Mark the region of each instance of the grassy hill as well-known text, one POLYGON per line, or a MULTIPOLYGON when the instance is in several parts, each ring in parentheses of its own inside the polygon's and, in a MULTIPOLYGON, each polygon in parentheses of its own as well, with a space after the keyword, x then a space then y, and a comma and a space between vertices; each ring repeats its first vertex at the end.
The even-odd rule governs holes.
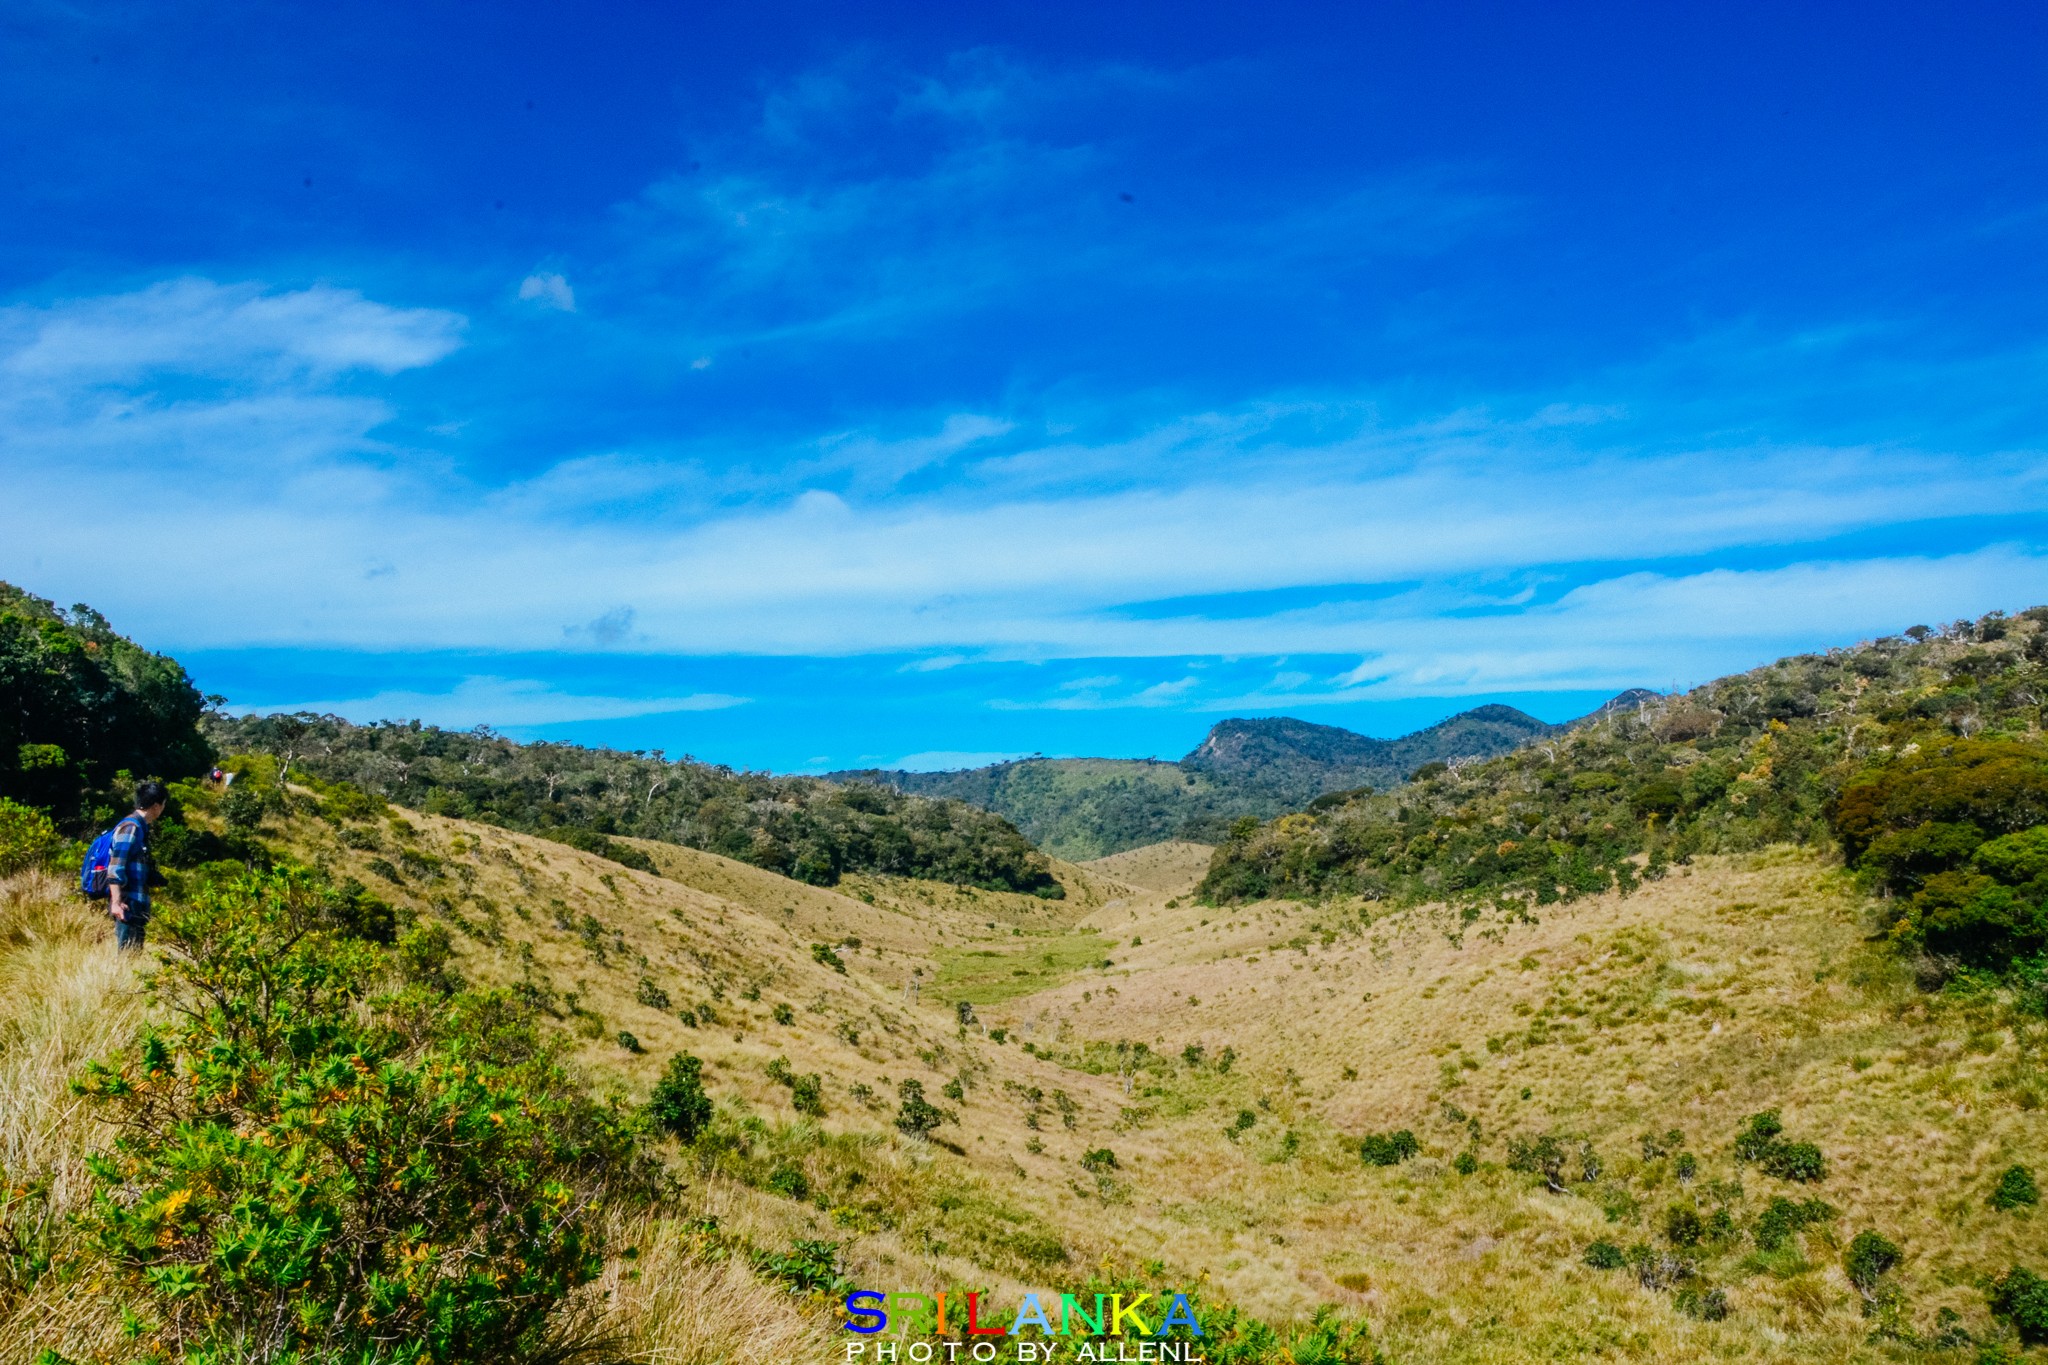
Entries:
MULTIPOLYGON (((1342 729, 1283 717, 1223 720, 1182 760, 1028 759, 963 770, 930 773, 872 770, 831 774, 833 779, 885 785, 907 792, 964 801, 1001 815, 1016 824, 1036 845, 1062 857, 1086 859, 1171 839, 1218 842, 1241 817, 1270 818, 1328 794, 1369 786, 1384 792, 1400 785, 1424 765, 1492 756, 1564 731, 1508 706, 1487 705, 1456 715, 1425 729, 1393 740, 1375 739, 1342 729)), ((1627 693, 1607 706, 1627 709, 1649 693, 1627 693)))
MULTIPOLYGON (((2048 1012, 2030 918, 2048 892, 2030 835, 2048 816, 2048 763, 2039 740, 2045 612, 1779 664, 1382 795, 1286 815, 1211 848, 1183 840, 1045 868, 1060 897, 846 869, 827 887, 709 851, 612 832, 602 854, 497 824, 392 805, 359 787, 244 754, 236 786, 178 785, 186 836, 156 941, 167 958, 149 979, 112 953, 104 923, 0 832, 0 1365, 176 1353, 219 1321, 276 1323, 237 1298, 248 1223, 296 1206, 300 1184, 383 1197, 320 1152, 377 1150, 361 1115, 418 1085, 481 1098, 444 1121, 486 1152, 500 1122, 518 1130, 557 1172, 529 1216, 572 1231, 559 1292, 511 1347, 446 1359, 844 1360, 837 1296, 848 1287, 981 1294, 1005 1322, 1024 1292, 1194 1291, 1218 1365, 1324 1362, 2019 1361, 2048 1333, 2043 1212, 2023 1197, 2048 1170, 2048 1012), (247 972, 284 972, 329 1006, 260 1044, 167 1051, 189 1029, 262 1029, 254 996, 179 1014, 162 988, 244 943, 247 972), (277 1078, 282 1108, 261 1123, 164 1131, 141 1148, 110 1121, 197 1098, 232 1109, 277 1078), (681 1141, 652 1120, 678 1054, 694 1056, 713 1107, 681 1141), (292 937, 266 941, 245 885, 301 888, 292 937)), ((358 1241, 418 1277, 489 1254, 499 1221, 467 1214, 404 1234, 440 1256, 358 1241)), ((405 1153, 440 1144, 441 1119, 406 1131, 405 1153)))

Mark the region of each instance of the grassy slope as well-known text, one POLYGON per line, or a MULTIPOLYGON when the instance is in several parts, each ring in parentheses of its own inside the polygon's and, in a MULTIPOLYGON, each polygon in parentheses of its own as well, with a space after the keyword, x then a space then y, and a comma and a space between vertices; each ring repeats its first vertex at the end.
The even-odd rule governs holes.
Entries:
MULTIPOLYGON (((714 1088, 773 1116, 795 1117, 761 1066, 777 1054, 826 1078, 829 1130, 887 1131, 887 1113, 846 1099, 854 1082, 889 1096, 897 1079, 969 1076, 956 1157, 938 1159, 997 1219, 994 1235, 899 1209, 897 1224, 853 1239, 862 1282, 1066 1280, 1001 1257, 1004 1228, 1057 1234, 1078 1270, 1105 1253, 1165 1261, 1260 1311, 1286 1317, 1327 1301, 1372 1314, 1402 1355, 1474 1360, 1565 1358, 1596 1347, 1629 1359, 1740 1358, 1777 1339, 1816 1360, 1862 1358, 1865 1327, 1833 1251, 1814 1236, 1809 1269, 1732 1278, 1733 1319, 1694 1324, 1627 1279, 1577 1264, 1589 1239, 1655 1240, 1654 1221, 1681 1190, 1631 1158, 1640 1132, 1683 1129, 1709 1180, 1736 1178, 1728 1144, 1744 1115, 1780 1105, 1791 1133, 1823 1142, 1835 1170, 1820 1192, 1845 1212, 1837 1236, 1876 1226, 1909 1249, 1903 1276, 1922 1322, 1947 1305, 1986 1325, 1974 1276, 2006 1266, 2043 1234, 2037 1217, 1992 1214, 1986 1181, 2015 1159, 2048 1170, 2040 1028, 2024 1038, 1995 1009, 1921 996, 1873 946, 1845 880, 1802 852, 1713 861, 1635 894, 1547 909, 1540 924, 1457 923, 1415 909, 1323 943, 1320 925, 1356 924, 1358 905, 1164 908, 1192 868, 1159 889, 1101 872, 1062 866, 1066 902, 865 877, 828 892, 707 854, 649 844, 672 882, 488 828, 420 819, 422 841, 479 868, 475 890, 508 906, 546 891, 614 927, 649 965, 592 954, 538 910, 515 930, 556 981, 577 983, 607 1023, 585 1060, 640 1091, 672 1047, 705 1055, 714 1088), (1619 1194, 1555 1196, 1500 1168, 1505 1137, 1545 1129, 1591 1138, 1642 1211, 1610 1225, 1600 1209, 1619 1194), (1077 1062, 1088 1041, 1141 1040, 1160 1053, 1233 1047, 1243 1060, 1226 1076, 1180 1065, 1122 1084, 958 1031, 949 1005, 974 999, 982 1020, 1077 1062), (726 974, 725 1028, 691 1030, 630 1000, 643 971, 682 1002, 706 998, 707 972, 726 974), (1362 1168, 1341 1137, 1399 1126, 1423 1137, 1427 1160, 1389 1173, 1362 1168), (1442 1116, 1447 1101, 1481 1123, 1483 1172, 1467 1179, 1445 1170, 1465 1131, 1442 1116), (1077 1123, 1026 1127, 1031 1087, 1072 1096, 1077 1123), (1094 1146, 1113 1147, 1122 1166, 1106 1195, 1075 1163, 1094 1146), (810 959, 810 942, 861 938, 843 977, 810 959), (629 1058, 609 1040, 617 1026, 635 1031, 650 1053, 629 1058), (1221 1129, 1246 1106, 1260 1122, 1236 1144, 1221 1129), (777 1000, 797 1007, 795 1028, 770 1022, 777 1000), (1034 971, 1021 992, 1003 974, 1013 960, 1034 971), (1300 1134, 1298 1155, 1274 1161, 1287 1128, 1300 1134), (963 972, 961 963, 993 963, 995 982, 963 972), (736 998, 748 981, 762 984, 759 1003, 736 998), (1081 968, 1099 950, 1115 967, 1081 968)), ((793 1235, 847 1236, 816 1209, 768 1200, 793 1235)), ((465 970, 509 975, 515 955, 470 942, 465 970)), ((1751 1170, 1743 1174, 1749 1214, 1783 1186, 1751 1170)), ((1162 869, 1196 861, 1186 847, 1155 854, 1162 869)), ((896 1186, 915 1205, 931 1187, 896 1186)))
MULTIPOLYGON (((1539 924, 1457 923, 1420 908, 1357 926, 1359 905, 1165 908, 1195 862, 1187 848, 1126 854, 1114 869, 1061 866, 1066 902, 860 877, 828 892, 711 855, 648 843, 667 876, 658 878, 501 829, 414 815, 407 843, 443 861, 440 874, 392 887, 318 821, 297 826, 298 852, 418 910, 461 923, 459 966, 474 978, 510 982, 530 970, 603 1018, 581 1053, 589 1070, 637 1096, 677 1047, 705 1056, 712 1091, 771 1121, 754 1135, 760 1158, 801 1165, 820 1197, 808 1204, 773 1197, 717 1172, 694 1179, 688 1198, 761 1246, 807 1235, 846 1241, 852 1278, 875 1287, 1073 1285, 1106 1255, 1131 1265, 1150 1258, 1279 1318, 1329 1303, 1371 1317, 1395 1360, 1881 1359, 1824 1234, 1769 1273, 1715 1263, 1735 1307, 1726 1323, 1696 1324, 1627 1277, 1578 1264, 1588 1240, 1654 1240, 1653 1222, 1681 1192, 1668 1173, 1633 1156, 1638 1133, 1682 1128, 1709 1181, 1735 1177, 1727 1145, 1744 1114, 1781 1105, 1790 1133, 1820 1141, 1834 1169, 1819 1192, 1846 1212, 1834 1237, 1876 1226, 1907 1248, 1901 1275, 1921 1330, 1944 1305, 1987 1327, 1975 1277, 2038 1251, 2042 1216, 1991 1213, 1987 1180, 2014 1159, 2048 1169, 2040 1038, 1986 1004, 1918 995, 1871 945, 1842 878, 1801 852, 1711 860, 1635 894, 1546 909, 1539 924), (1609 1180, 1560 1196, 1500 1167, 1505 1137, 1546 1129, 1590 1137, 1608 1161, 1609 1180), (963 1073, 970 1084, 947 1153, 894 1135, 886 1105, 849 1094, 918 1076, 930 1094, 963 1073), (1119 1039, 1176 1057, 1189 1042, 1240 1058, 1228 1075, 1175 1061, 1123 1084, 1086 1045, 1119 1039), (1423 1138, 1424 1158, 1391 1171, 1363 1168, 1344 1137, 1400 1126, 1423 1138), (776 1055, 825 1078, 826 1118, 801 1124, 763 1065, 776 1055), (642 975, 688 1006, 721 994, 719 1027, 693 1029, 633 999, 642 975), (1447 1163, 1468 1141, 1446 1102, 1481 1123, 1480 1172, 1459 1177, 1447 1163), (982 1024, 1014 1031, 1007 1046, 956 1025, 952 999, 978 998, 982 1024), (843 975, 812 959, 809 944, 851 937, 843 975), (1080 1169, 1082 1152, 1109 1146, 1120 1166, 1105 1182, 1080 1169), (1258 1120, 1236 1143, 1222 1129, 1241 1108, 1258 1120), (623 1027, 648 1048, 635 1057, 612 1040, 623 1027), (1051 1102, 1056 1090, 1072 1103, 1072 1129, 1051 1102), (960 969, 996 963, 994 983, 960 969), (1021 1051, 1024 1039, 1074 1065, 1021 1051), (1032 975, 1000 976, 1013 955, 1032 975)), ((59 934, 9 936, 0 954, 8 1004, 0 1030, 0 1127, 10 1177, 51 1162, 74 1175, 79 1133, 53 1080, 124 1033, 136 1007, 89 921, 59 934)), ((763 1359, 835 1359, 813 1318, 669 1236, 644 1238, 662 1275, 617 1281, 638 1341, 702 1360, 722 1335, 784 1342, 763 1359)), ((1741 1176, 1751 1214, 1779 1184, 1750 1170, 1741 1176)), ((0 1361, 30 1339, 18 1320, 0 1332, 0 1361)))

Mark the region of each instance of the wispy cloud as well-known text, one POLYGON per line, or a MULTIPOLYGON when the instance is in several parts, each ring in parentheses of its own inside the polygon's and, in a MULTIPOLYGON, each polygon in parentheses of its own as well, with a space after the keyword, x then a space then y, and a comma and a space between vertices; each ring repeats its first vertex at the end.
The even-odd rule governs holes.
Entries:
POLYGON ((536 680, 473 676, 444 692, 389 690, 359 697, 300 701, 237 709, 255 713, 309 712, 338 715, 362 724, 385 719, 415 719, 456 730, 480 725, 516 729, 586 721, 608 720, 724 709, 747 704, 749 698, 711 693, 664 697, 597 696, 560 692, 536 680))

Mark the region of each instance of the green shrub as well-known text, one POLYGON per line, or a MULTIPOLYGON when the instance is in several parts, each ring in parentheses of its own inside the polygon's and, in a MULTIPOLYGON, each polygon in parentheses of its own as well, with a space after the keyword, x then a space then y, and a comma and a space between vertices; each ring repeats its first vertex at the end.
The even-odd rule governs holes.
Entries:
POLYGON ((1778 1178, 1804 1183, 1818 1182, 1826 1177, 1825 1157, 1815 1144, 1804 1142, 1786 1142, 1781 1140, 1784 1129, 1777 1110, 1769 1110, 1750 1116, 1734 1141, 1734 1153, 1738 1161, 1755 1163, 1766 1173, 1778 1178))
POLYGON ((0 876, 6 876, 47 864, 65 845, 52 821, 40 810, 0 796, 0 876))
POLYGON ((1793 1234, 1812 1224, 1832 1221, 1839 1216, 1835 1209, 1818 1199, 1797 1203, 1781 1196, 1774 1197, 1758 1217, 1753 1234, 1758 1248, 1765 1252, 1779 1250, 1793 1234))
POLYGON ((1476 1173, 1479 1168, 1479 1160, 1471 1150, 1467 1149, 1459 1153, 1452 1163, 1454 1169, 1458 1174, 1468 1176, 1476 1173))
POLYGON ((1991 1286, 1988 1298, 1991 1311, 2012 1324, 2023 1343, 2030 1345, 2048 1345, 2048 1280, 2025 1267, 2014 1266, 1991 1286))
POLYGON ((814 960, 842 974, 846 971, 845 963, 831 946, 821 943, 812 943, 810 947, 810 953, 814 960))
POLYGON ((2003 1211, 2008 1211, 2039 1204, 2039 1192, 2035 1177, 2029 1168, 2015 1164, 2002 1173, 1989 1201, 1993 1208, 2003 1211))
POLYGON ((635 1054, 644 1053, 645 1049, 636 1036, 629 1031, 621 1030, 616 1034, 616 1040, 619 1046, 628 1053, 635 1054))
POLYGON ((1759 1162, 1760 1168, 1772 1176, 1800 1183, 1814 1183, 1826 1178, 1826 1165, 1824 1156, 1815 1144, 1804 1142, 1779 1144, 1759 1162))
POLYGON ((1676 1293, 1673 1300, 1674 1307, 1684 1315, 1703 1321, 1720 1321, 1727 1318, 1730 1310, 1726 1292, 1718 1287, 1685 1286, 1676 1293))
POLYGON ((1421 1149, 1419 1142, 1411 1130, 1399 1130, 1384 1134, 1368 1134, 1361 1140, 1360 1155, 1365 1164, 1382 1167, 1395 1166, 1418 1155, 1421 1149))
POLYGON ((809 1183, 802 1170, 792 1165, 784 1164, 771 1171, 764 1183, 764 1187, 771 1192, 793 1200, 801 1201, 808 1198, 810 1191, 809 1183))
POLYGON ((839 1292, 846 1284, 839 1270, 839 1244, 830 1242, 800 1239, 792 1243, 789 1251, 779 1254, 763 1254, 756 1259, 755 1267, 762 1276, 797 1294, 829 1294, 839 1292))
POLYGON ((702 1061, 689 1053, 677 1053, 671 1057, 665 1074, 654 1086, 648 1106, 649 1114, 658 1129, 674 1136, 684 1143, 692 1142, 712 1118, 713 1106, 701 1083, 702 1061))
POLYGON ((401 938, 396 945, 395 958, 402 974, 408 981, 445 993, 461 989, 463 982, 452 970, 453 942, 449 930, 438 921, 425 920, 418 923, 401 938))
POLYGON ((650 978, 642 976, 638 981, 635 996, 636 1002, 643 1006, 662 1011, 670 1010, 672 1001, 669 993, 650 978))
POLYGON ((798 1113, 811 1117, 822 1117, 825 1111, 821 1076, 815 1074, 794 1075, 790 1082, 792 1104, 798 1113))
POLYGON ((1874 1291, 1883 1277, 1898 1264, 1902 1256, 1900 1248, 1888 1239, 1873 1231, 1866 1230, 1857 1234, 1844 1254, 1844 1268, 1852 1284, 1867 1295, 1874 1291))
POLYGON ((1705 1226, 1696 1209, 1683 1205, 1672 1205, 1667 1209, 1664 1221, 1664 1231, 1667 1240, 1676 1246, 1685 1247, 1697 1246, 1705 1235, 1705 1226))
POLYGON ((943 1123, 955 1120, 954 1116, 947 1111, 933 1104, 926 1098, 922 1083, 915 1079, 905 1079, 898 1087, 900 1106, 894 1125, 906 1135, 926 1139, 943 1123))
POLYGON ((368 997, 383 968, 379 950, 337 934, 317 917, 321 888, 302 873, 274 872, 201 886, 186 904, 166 903, 154 922, 166 961, 149 985, 170 1024, 145 1032, 131 1061, 91 1064, 76 1084, 122 1135, 89 1163, 97 1190, 82 1225, 132 1305, 171 1351, 188 1359, 379 1359, 398 1341, 443 1365, 528 1357, 547 1349, 552 1310, 602 1267, 597 1212, 609 1186, 621 1189, 638 1167, 627 1126, 581 1094, 528 1014, 503 995, 368 997))
POLYGON ((772 1016, 775 1023, 784 1026, 792 1026, 795 1022, 795 1014, 792 1006, 785 1002, 776 1004, 772 1011, 772 1016))
POLYGON ((1105 1175, 1120 1166, 1113 1150, 1106 1148, 1088 1150, 1079 1161, 1083 1169, 1097 1175, 1105 1175))
POLYGON ((1604 1240, 1598 1240, 1588 1246, 1583 1256, 1584 1263, 1589 1267, 1602 1270, 1620 1269, 1627 1264, 1626 1257, 1620 1248, 1612 1243, 1604 1240))

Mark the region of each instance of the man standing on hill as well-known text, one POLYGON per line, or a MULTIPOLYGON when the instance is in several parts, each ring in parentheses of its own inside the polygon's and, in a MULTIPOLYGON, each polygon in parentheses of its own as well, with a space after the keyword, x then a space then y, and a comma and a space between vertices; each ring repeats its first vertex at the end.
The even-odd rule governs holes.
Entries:
POLYGON ((149 891, 151 884, 164 884, 148 853, 148 838, 152 825, 163 816, 169 794, 163 783, 147 779, 136 786, 134 811, 115 826, 107 872, 109 912, 115 922, 116 942, 121 950, 140 950, 144 945, 150 910, 149 891))

